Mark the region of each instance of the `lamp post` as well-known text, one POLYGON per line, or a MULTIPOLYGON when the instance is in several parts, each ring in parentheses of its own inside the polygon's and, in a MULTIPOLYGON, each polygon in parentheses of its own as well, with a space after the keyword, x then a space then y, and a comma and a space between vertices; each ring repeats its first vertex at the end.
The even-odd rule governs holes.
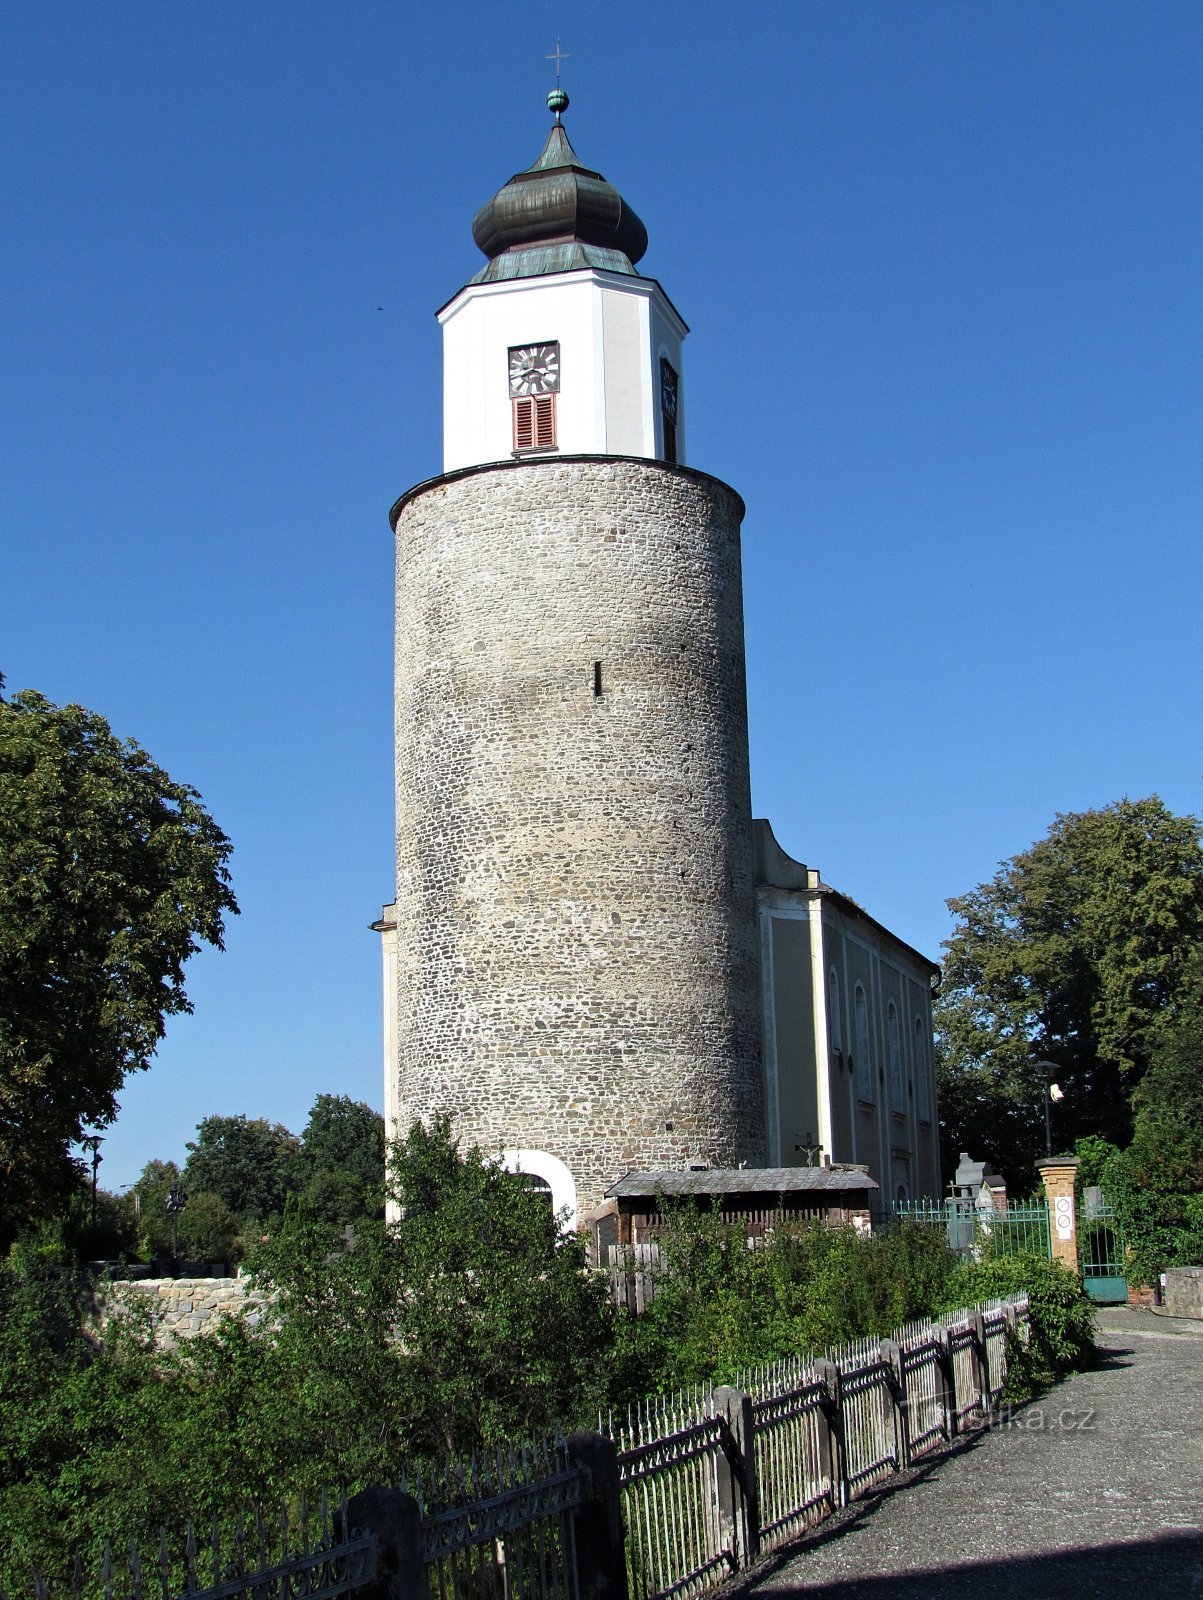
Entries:
POLYGON ((90 1152, 92 1173, 91 1180, 91 1228, 95 1230, 96 1216, 97 1170, 103 1158, 99 1153, 99 1147, 104 1139, 98 1134, 89 1134, 82 1136, 79 1142, 83 1148, 90 1152))
POLYGON ((171 1186, 166 1199, 165 1205, 171 1219, 172 1237, 172 1277, 177 1275, 178 1252, 177 1245, 178 1216, 186 1206, 187 1196, 179 1184, 171 1186))
POLYGON ((1052 1102, 1058 1102, 1065 1097, 1058 1085, 1052 1081, 1052 1076, 1058 1069, 1055 1063, 1047 1060, 1042 1060, 1035 1063, 1037 1070, 1041 1073, 1043 1089, 1042 1095, 1045 1130, 1046 1157, 1052 1157, 1051 1123, 1050 1108, 1052 1102))

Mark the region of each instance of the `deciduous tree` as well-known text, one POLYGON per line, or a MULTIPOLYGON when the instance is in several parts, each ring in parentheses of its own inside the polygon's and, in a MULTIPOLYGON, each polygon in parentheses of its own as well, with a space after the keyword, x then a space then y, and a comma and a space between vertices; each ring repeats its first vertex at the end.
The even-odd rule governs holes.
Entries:
POLYGON ((87 1125, 103 1128, 116 1114, 118 1093, 128 1073, 147 1068, 170 1015, 191 1009, 183 984, 183 966, 203 941, 222 947, 225 914, 237 911, 226 868, 231 846, 190 786, 173 781, 135 742, 116 738, 102 717, 75 704, 58 708, 36 692, 26 691, 0 701, 0 1243, 25 1221, 61 1206, 81 1171, 69 1152, 87 1125))
POLYGON ((199 1122, 196 1139, 187 1144, 188 1155, 182 1179, 188 1193, 210 1192, 219 1198, 244 1228, 282 1215, 288 1193, 298 1188, 300 1141, 287 1128, 260 1118, 214 1115, 199 1122))
POLYGON ((1037 1062, 1051 1060, 1064 1098, 1055 1112, 1054 1141, 1066 1148, 1080 1135, 1095 1134, 1123 1143, 1131 1131, 1131 1095, 1146 1070, 1158 1030, 1186 987, 1203 934, 1203 859, 1198 818, 1174 815, 1156 796, 1057 818, 1044 839, 1001 865, 993 879, 949 903, 959 922, 946 947, 943 988, 937 1008, 946 1157, 970 1147, 1014 1179, 1043 1148, 1042 1081, 1037 1062))
POLYGON ((385 1134, 383 1118, 371 1108, 344 1095, 318 1094, 301 1137, 299 1179, 306 1204, 317 1219, 339 1226, 367 1217, 382 1218, 384 1199, 385 1134))

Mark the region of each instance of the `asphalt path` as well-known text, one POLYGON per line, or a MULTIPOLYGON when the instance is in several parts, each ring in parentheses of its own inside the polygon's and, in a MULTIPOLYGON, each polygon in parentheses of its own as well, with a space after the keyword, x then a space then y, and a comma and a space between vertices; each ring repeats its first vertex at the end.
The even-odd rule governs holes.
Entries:
POLYGON ((1203 1324, 1118 1307, 1100 1312, 1097 1336, 1102 1357, 1096 1369, 1069 1378, 1044 1397, 960 1441, 829 1520, 803 1543, 761 1564, 727 1592, 753 1600, 786 1600, 798 1594, 832 1600, 1067 1600, 1113 1599, 1137 1586, 1152 1600, 1203 1598, 1203 1324))

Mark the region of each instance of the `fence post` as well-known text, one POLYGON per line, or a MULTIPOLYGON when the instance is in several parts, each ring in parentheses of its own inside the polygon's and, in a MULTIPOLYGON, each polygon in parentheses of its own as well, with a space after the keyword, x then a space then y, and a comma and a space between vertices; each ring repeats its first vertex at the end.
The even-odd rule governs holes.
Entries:
POLYGON ((379 1554, 377 1577, 355 1591, 358 1600, 428 1600, 425 1550, 418 1501, 400 1490, 376 1487, 357 1493, 347 1502, 344 1535, 354 1528, 375 1535, 379 1554))
POLYGON ((821 1360, 814 1363, 816 1375, 825 1388, 819 1403, 819 1454, 821 1471, 827 1476, 830 1487, 832 1509, 836 1510, 847 1504, 842 1403, 839 1368, 833 1361, 821 1360))
POLYGON ((759 1552, 760 1533, 753 1409, 752 1398, 739 1390, 725 1386, 714 1390, 712 1397, 713 1414, 726 1420, 728 1434, 724 1450, 717 1463, 718 1506, 720 1537, 734 1555, 738 1566, 746 1566, 756 1559, 759 1552))
POLYGON ((969 1319, 972 1338, 972 1363, 977 1390, 979 1415, 984 1419, 988 1416, 991 1409, 989 1395, 990 1388, 988 1360, 985 1336, 984 1319, 979 1307, 975 1307, 971 1310, 969 1319))
POLYGON ((892 1372, 891 1393, 894 1417, 896 1465, 899 1471, 909 1467, 911 1458, 910 1448, 909 1403, 905 1368, 901 1346, 895 1341, 883 1339, 881 1343, 882 1359, 889 1363, 892 1372))
POLYGON ((568 1456, 573 1465, 587 1469, 591 1484, 587 1498, 573 1510, 579 1600, 628 1600, 628 1584, 617 1445, 601 1434, 583 1430, 570 1433, 567 1439, 568 1456))
POLYGON ((951 1348, 951 1334, 947 1327, 937 1325, 934 1329, 939 1345, 939 1352, 937 1360, 946 1438, 951 1441, 958 1433, 957 1402, 954 1365, 951 1348))

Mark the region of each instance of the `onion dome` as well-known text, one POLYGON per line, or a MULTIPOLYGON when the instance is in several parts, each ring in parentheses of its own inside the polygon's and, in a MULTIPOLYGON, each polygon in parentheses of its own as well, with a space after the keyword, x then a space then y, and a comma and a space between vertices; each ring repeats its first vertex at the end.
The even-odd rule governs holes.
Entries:
POLYGON ((547 99, 555 119, 541 154, 529 168, 516 174, 477 212, 473 222, 473 237, 490 262, 472 281, 487 282, 568 271, 586 266, 630 274, 647 249, 647 230, 616 189, 598 173, 584 167, 572 147, 560 117, 569 102, 567 94, 557 88, 547 99))

